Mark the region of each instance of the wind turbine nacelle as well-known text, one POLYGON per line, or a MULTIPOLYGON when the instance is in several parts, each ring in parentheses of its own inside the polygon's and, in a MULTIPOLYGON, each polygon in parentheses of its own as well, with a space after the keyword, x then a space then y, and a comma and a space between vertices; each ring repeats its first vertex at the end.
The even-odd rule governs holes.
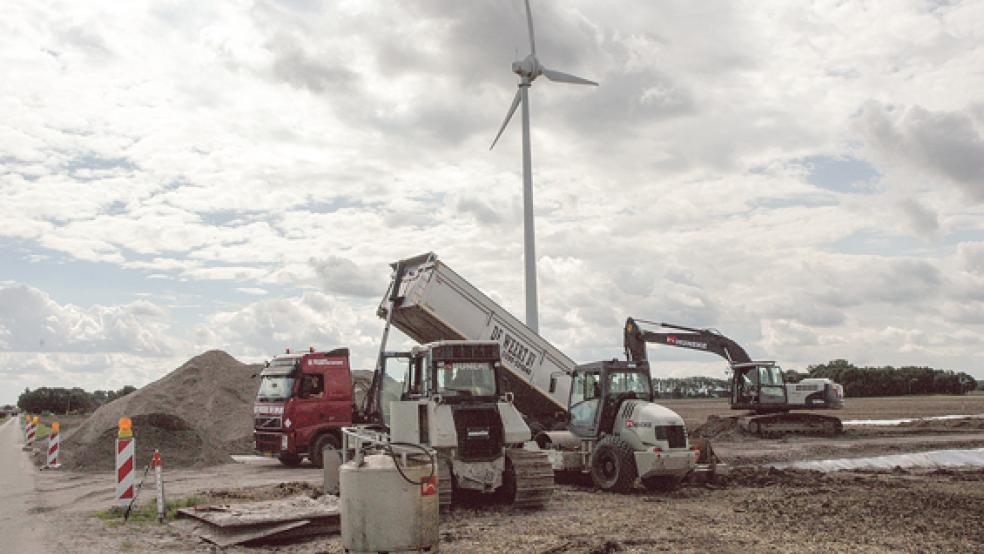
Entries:
POLYGON ((521 76, 533 80, 542 73, 542 67, 533 55, 528 55, 526 58, 520 61, 516 61, 512 63, 512 71, 521 76))

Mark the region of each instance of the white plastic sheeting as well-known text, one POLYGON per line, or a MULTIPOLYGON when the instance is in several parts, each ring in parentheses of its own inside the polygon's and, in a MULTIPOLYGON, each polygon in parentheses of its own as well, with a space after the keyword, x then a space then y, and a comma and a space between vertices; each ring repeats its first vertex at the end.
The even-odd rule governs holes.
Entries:
POLYGON ((279 461, 275 458, 264 456, 247 454, 245 455, 232 455, 230 456, 235 463, 248 464, 270 465, 279 464, 279 461))
POLYGON ((890 426, 917 421, 937 421, 948 420, 971 419, 980 419, 984 418, 984 414, 975 414, 971 415, 952 415, 914 418, 894 419, 849 420, 843 421, 843 425, 864 426, 890 426))
POLYGON ((909 468, 941 468, 964 467, 984 467, 984 447, 975 449, 960 449, 942 450, 861 458, 849 458, 806 461, 772 464, 767 465, 781 469, 799 469, 818 470, 824 472, 858 469, 892 469, 896 467, 909 468))

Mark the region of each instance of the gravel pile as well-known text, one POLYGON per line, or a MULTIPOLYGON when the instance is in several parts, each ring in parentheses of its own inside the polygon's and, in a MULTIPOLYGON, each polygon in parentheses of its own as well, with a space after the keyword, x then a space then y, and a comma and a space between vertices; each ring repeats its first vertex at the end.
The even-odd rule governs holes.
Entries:
POLYGON ((100 407, 74 431, 67 433, 62 445, 63 463, 73 469, 102 471, 114 469, 114 450, 118 419, 123 416, 131 417, 136 441, 136 466, 141 469, 148 463, 155 448, 160 450, 165 467, 180 467, 213 465, 231 461, 228 455, 250 452, 252 448, 252 407, 259 381, 251 377, 262 369, 260 365, 245 365, 223 351, 212 350, 195 357, 162 378, 128 395, 100 407))

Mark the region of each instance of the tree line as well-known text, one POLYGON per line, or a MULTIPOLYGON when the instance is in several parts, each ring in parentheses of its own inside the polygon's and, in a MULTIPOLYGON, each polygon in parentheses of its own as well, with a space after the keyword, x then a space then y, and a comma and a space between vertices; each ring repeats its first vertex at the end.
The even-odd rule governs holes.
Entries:
POLYGON ((696 377, 670 378, 656 378, 652 379, 653 388, 656 398, 666 399, 675 398, 715 397, 728 396, 730 389, 730 384, 728 380, 698 376, 696 377))
POLYGON ((51 412, 57 414, 90 413, 103 404, 124 396, 135 391, 136 387, 128 385, 116 391, 108 390, 97 390, 93 392, 86 391, 81 388, 43 387, 32 390, 27 388, 20 395, 16 405, 23 411, 33 413, 51 412))
POLYGON ((810 365, 806 374, 790 371, 786 372, 787 382, 795 382, 805 377, 828 378, 844 386, 845 397, 859 397, 943 394, 959 395, 974 390, 978 387, 977 381, 967 373, 936 369, 928 367, 907 366, 896 368, 891 366, 873 367, 859 367, 843 359, 837 359, 824 364, 810 365))

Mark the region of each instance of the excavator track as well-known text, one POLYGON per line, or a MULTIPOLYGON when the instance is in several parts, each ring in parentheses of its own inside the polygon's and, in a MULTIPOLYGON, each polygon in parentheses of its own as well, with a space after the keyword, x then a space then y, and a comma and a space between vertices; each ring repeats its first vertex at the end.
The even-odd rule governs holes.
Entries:
POLYGON ((840 433, 843 428, 841 420, 837 417, 806 413, 781 413, 765 415, 748 415, 739 418, 739 424, 745 429, 754 434, 764 436, 775 436, 787 434, 818 435, 834 435, 840 433))
POLYGON ((442 513, 447 513, 451 511, 453 499, 453 485, 451 469, 451 462, 444 458, 439 458, 437 466, 438 468, 438 481, 439 511, 442 513))
POLYGON ((543 507, 549 500, 555 488, 553 470, 546 453, 526 450, 516 448, 506 449, 506 454, 512 474, 506 478, 514 479, 515 491, 511 503, 513 507, 528 509, 538 509, 543 507))

